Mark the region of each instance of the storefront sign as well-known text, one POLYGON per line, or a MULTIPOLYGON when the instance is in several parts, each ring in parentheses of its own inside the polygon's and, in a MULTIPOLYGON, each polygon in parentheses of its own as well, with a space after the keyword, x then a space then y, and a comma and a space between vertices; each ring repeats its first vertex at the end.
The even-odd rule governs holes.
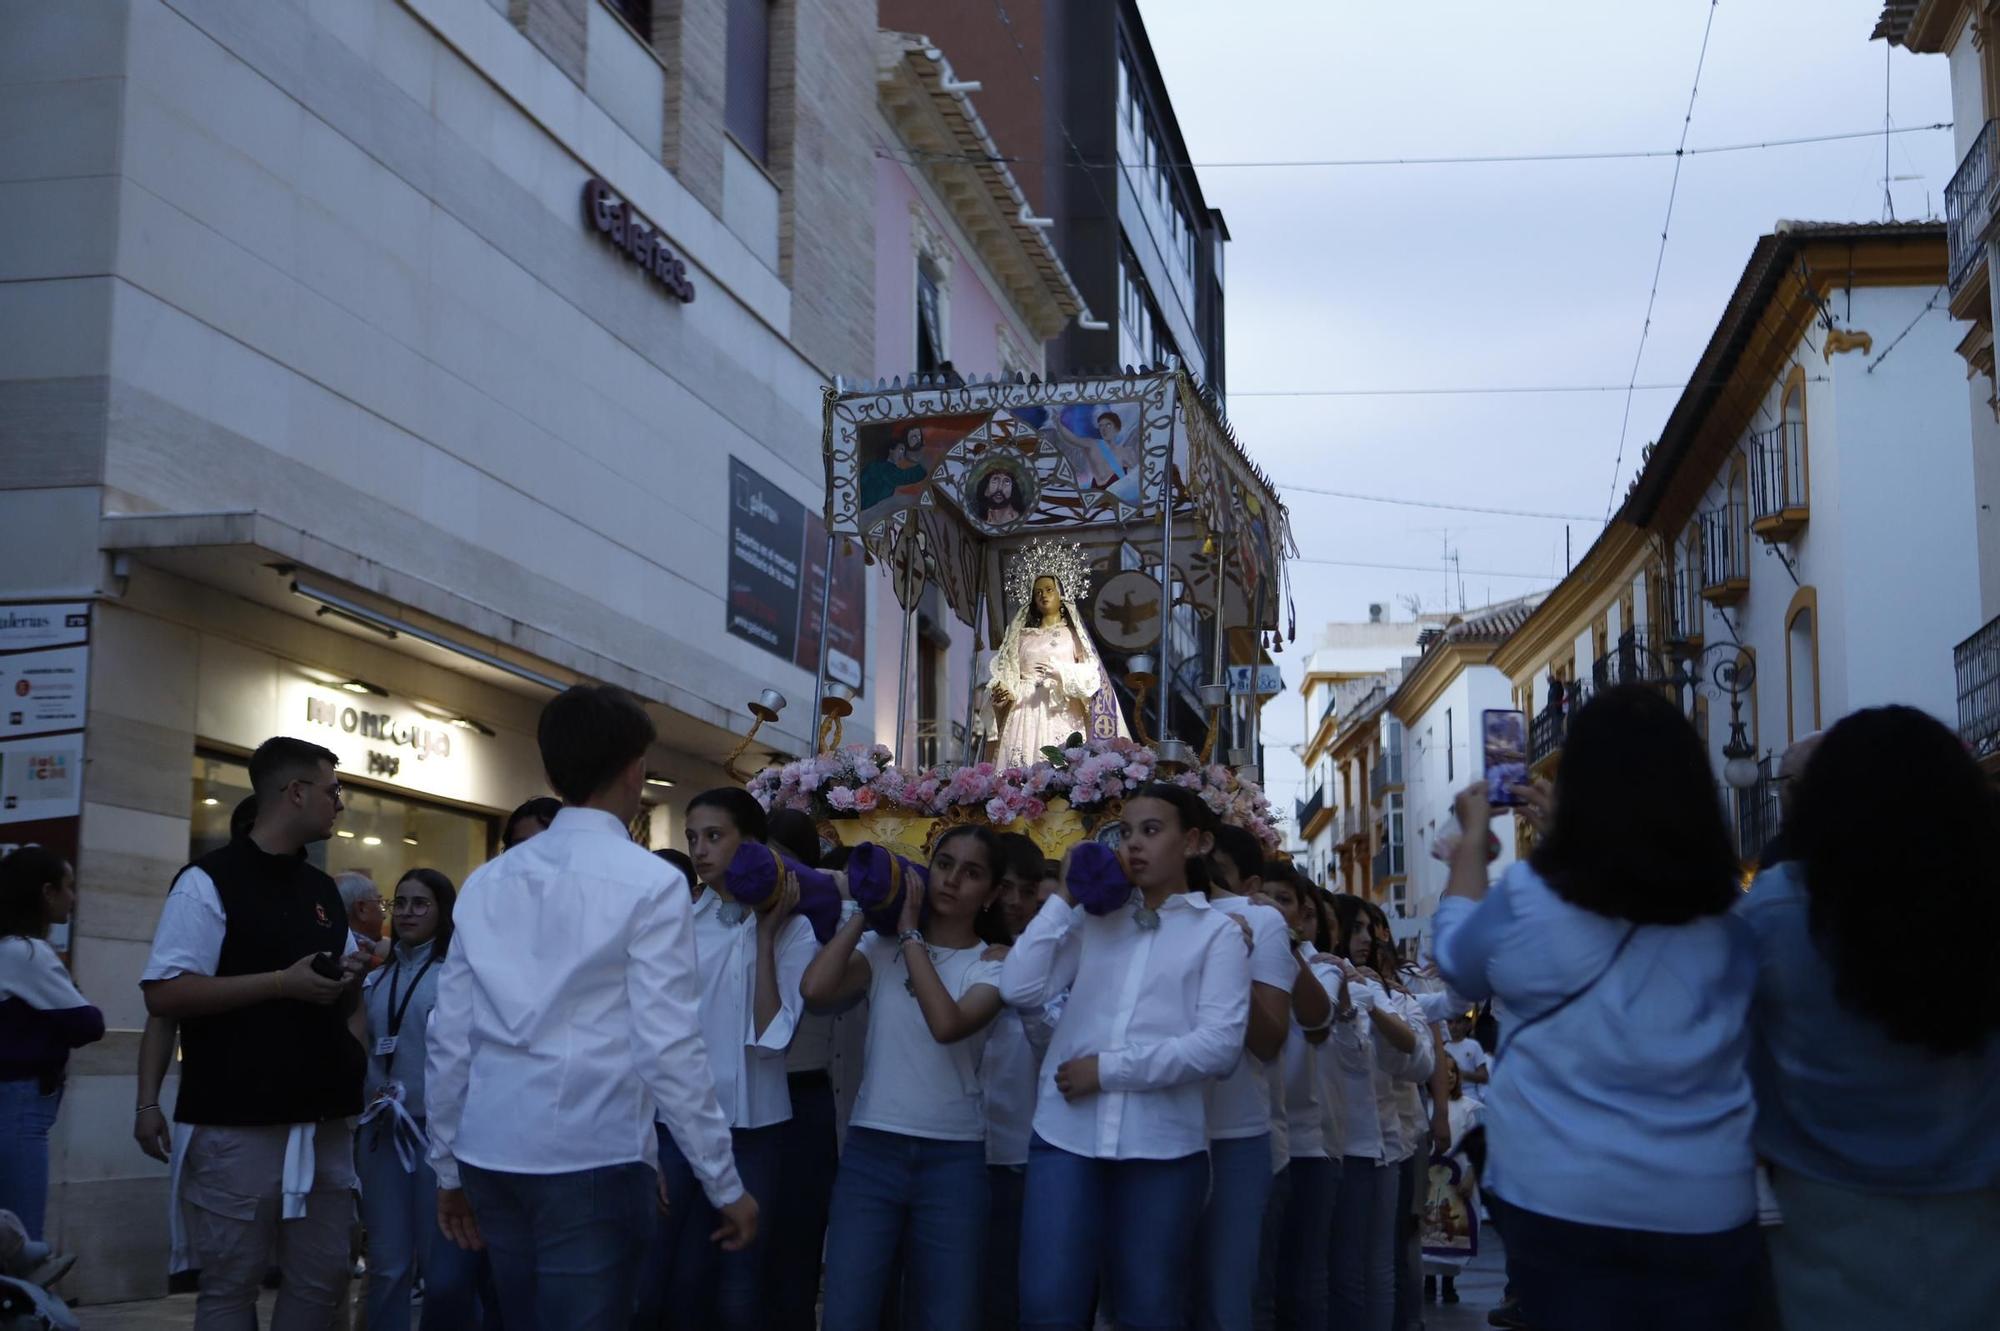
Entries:
MULTIPOLYGON (((817 671, 820 647, 819 607, 825 578, 826 537, 824 523, 794 499, 734 457, 730 463, 730 518, 728 631, 812 673, 817 671)), ((861 691, 864 676, 865 584, 859 555, 838 562, 833 574, 831 615, 833 635, 826 662, 829 678, 861 691)))
MULTIPOLYGON (((74 864, 78 851, 87 695, 90 605, 86 602, 0 604, 0 857, 21 845, 42 845, 74 864)), ((67 927, 59 926, 50 940, 60 953, 67 954, 67 927)))
POLYGON ((695 291, 684 262, 672 252, 657 229, 650 228, 631 205, 616 195, 604 181, 593 176, 584 183, 583 200, 586 224, 607 237, 650 277, 657 281, 673 296, 684 303, 695 300, 695 291))
POLYGON ((457 734, 443 722, 418 714, 406 715, 377 700, 351 699, 307 689, 297 703, 301 708, 300 717, 310 728, 298 733, 314 736, 339 757, 342 770, 399 784, 435 787, 435 781, 415 781, 419 765, 430 767, 449 766, 456 747, 470 731, 457 734))

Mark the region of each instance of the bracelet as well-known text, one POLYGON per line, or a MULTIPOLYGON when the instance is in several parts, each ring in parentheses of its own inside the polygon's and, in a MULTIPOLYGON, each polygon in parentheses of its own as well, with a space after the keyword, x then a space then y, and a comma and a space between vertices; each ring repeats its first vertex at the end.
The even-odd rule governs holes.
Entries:
POLYGON ((158 1102, 148 1104, 139 1106, 135 1111, 135 1117, 146 1112, 154 1110, 158 1110, 160 1106, 158 1102))
POLYGON ((902 931, 899 935, 899 943, 906 944, 913 942, 923 943, 924 939, 920 930, 916 929, 902 931))
POLYGON ((276 988, 277 995, 281 998, 284 996, 283 981, 283 971, 279 970, 273 970, 272 974, 276 988))

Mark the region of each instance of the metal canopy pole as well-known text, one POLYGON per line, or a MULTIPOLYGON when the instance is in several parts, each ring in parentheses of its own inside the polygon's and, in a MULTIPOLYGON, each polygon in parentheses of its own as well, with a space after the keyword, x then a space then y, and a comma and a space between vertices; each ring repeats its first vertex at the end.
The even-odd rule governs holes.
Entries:
POLYGON ((814 708, 810 725, 814 731, 813 748, 816 753, 818 746, 817 729, 821 721, 827 681, 831 637, 830 608, 836 538, 829 522, 826 557, 823 572, 819 617, 820 640, 816 672, 814 708))
POLYGON ((976 760, 977 746, 974 730, 977 718, 976 698, 978 689, 980 645, 986 626, 988 568, 982 559, 980 574, 981 578, 974 621, 974 637, 971 644, 966 709, 965 737, 961 752, 961 761, 970 764, 976 760))
POLYGON ((915 542, 915 525, 913 520, 907 524, 901 566, 897 571, 896 595, 903 614, 899 659, 896 738, 892 746, 896 763, 903 764, 907 756, 902 747, 908 726, 910 656, 914 609, 905 603, 909 589, 909 564, 915 542))
POLYGON ((1173 547, 1172 479, 1173 465, 1173 432, 1170 426, 1167 454, 1163 468, 1161 493, 1162 519, 1161 616, 1159 658, 1159 690, 1155 739, 1163 743, 1171 738, 1169 731, 1169 706, 1173 675, 1170 630, 1172 609, 1173 547))

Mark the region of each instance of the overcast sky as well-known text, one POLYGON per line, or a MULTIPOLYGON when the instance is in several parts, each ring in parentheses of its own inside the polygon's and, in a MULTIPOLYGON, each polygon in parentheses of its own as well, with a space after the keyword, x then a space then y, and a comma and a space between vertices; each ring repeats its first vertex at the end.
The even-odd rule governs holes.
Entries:
MULTIPOLYGON (((1631 377, 1673 174, 1673 159, 1349 168, 1225 168, 1223 162, 1673 148, 1679 138, 1710 5, 1704 0, 1535 0, 1527 4, 1237 0, 1221 23, 1213 0, 1142 0, 1142 11, 1209 204, 1223 210, 1233 238, 1226 260, 1229 411, 1246 445, 1284 491, 1304 559, 1421 566, 1389 571, 1302 562, 1292 565, 1299 640, 1278 659, 1292 682, 1322 623, 1364 617, 1372 601, 1407 619, 1409 595, 1430 609, 1457 607, 1458 586, 1444 575, 1444 550, 1457 552, 1470 606, 1550 585, 1564 570, 1564 522, 1379 505, 1298 493, 1286 482, 1417 499, 1601 516, 1676 402, 1675 391, 1637 392, 1614 486, 1624 392, 1478 396, 1260 397, 1273 390, 1626 384, 1631 377)), ((1870 40, 1880 0, 1724 0, 1717 6, 1688 138, 1690 148, 1882 128, 1886 72, 1893 124, 1919 126, 1951 119, 1946 59, 1893 52, 1870 40)), ((1681 383, 1692 369, 1754 244, 1778 219, 1877 220, 1883 216, 1884 137, 1685 158, 1639 383, 1681 383)), ((1955 163, 1950 132, 1913 132, 1887 139, 1896 217, 1937 216, 1955 163)), ((1287 813, 1298 790, 1302 709, 1290 692, 1265 710, 1271 796, 1287 813)), ((1600 529, 1589 520, 1569 524, 1579 557, 1600 529)))

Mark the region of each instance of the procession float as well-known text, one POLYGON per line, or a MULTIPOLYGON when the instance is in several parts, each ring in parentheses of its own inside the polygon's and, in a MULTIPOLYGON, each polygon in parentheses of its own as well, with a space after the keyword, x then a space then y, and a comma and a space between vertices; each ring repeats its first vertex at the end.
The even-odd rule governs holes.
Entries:
MULTIPOLYGON (((853 695, 819 668, 817 753, 755 773, 748 788, 766 806, 810 813, 828 843, 871 847, 920 866, 941 833, 968 822, 1027 834, 1053 859, 1084 841, 1111 841, 1125 796, 1150 780, 1174 781, 1197 792, 1223 820, 1249 828, 1275 851, 1280 840, 1260 783, 1255 728, 1261 664, 1294 632, 1283 560, 1294 552, 1286 511, 1272 485, 1246 457, 1212 399, 1179 367, 1094 377, 971 381, 929 377, 827 389, 823 411, 828 564, 857 552, 886 570, 907 624, 929 588, 976 634, 963 744, 953 760, 917 768, 885 746, 841 743, 853 695), (1206 712, 1203 734, 1174 735, 1168 698, 1177 685, 1206 712)), ((908 734, 908 631, 899 676, 897 734, 908 734)))

